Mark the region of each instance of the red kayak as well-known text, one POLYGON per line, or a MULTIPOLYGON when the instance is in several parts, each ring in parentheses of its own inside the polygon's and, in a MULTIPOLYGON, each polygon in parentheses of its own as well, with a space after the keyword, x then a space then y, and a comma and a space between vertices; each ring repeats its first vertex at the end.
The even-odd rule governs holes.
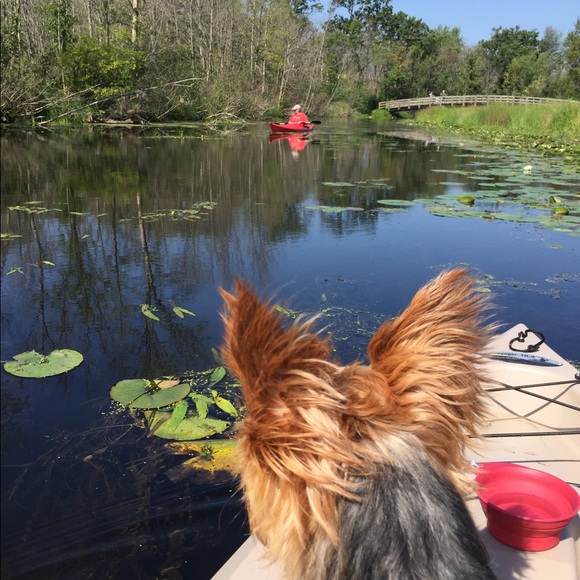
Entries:
POLYGON ((312 131, 314 127, 314 123, 274 123, 270 122, 269 125, 272 133, 293 133, 298 132, 300 133, 312 131))

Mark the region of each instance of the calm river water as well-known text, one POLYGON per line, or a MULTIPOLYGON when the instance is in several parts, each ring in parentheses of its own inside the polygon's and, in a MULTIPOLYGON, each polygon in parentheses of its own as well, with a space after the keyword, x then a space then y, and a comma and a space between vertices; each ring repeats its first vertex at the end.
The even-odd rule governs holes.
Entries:
MULTIPOLYGON (((365 344, 382 319, 399 313, 422 284, 448 266, 467 265, 495 296, 496 320, 507 327, 520 322, 542 332, 551 346, 567 359, 580 360, 580 173, 564 161, 421 133, 409 127, 362 122, 346 124, 323 123, 306 141, 281 139, 270 142, 266 123, 242 132, 219 136, 200 129, 3 130, 1 136, 2 310, 2 363, 33 350, 45 355, 62 348, 81 352, 83 363, 65 374, 44 378, 20 378, 2 370, 2 579, 150 578, 209 578, 245 539, 248 524, 233 483, 223 472, 219 476, 176 475, 186 457, 169 449, 167 440, 147 434, 143 411, 130 411, 111 402, 110 387, 127 378, 153 379, 214 369, 221 335, 219 287, 231 288, 237 275, 299 312, 324 313, 323 320, 336 334, 337 355, 345 361, 364 356, 365 344), (569 216, 551 218, 554 206, 569 206, 569 216), (458 196, 473 195, 474 204, 459 203, 458 196)), ((235 387, 228 386, 223 395, 239 408, 235 387)))

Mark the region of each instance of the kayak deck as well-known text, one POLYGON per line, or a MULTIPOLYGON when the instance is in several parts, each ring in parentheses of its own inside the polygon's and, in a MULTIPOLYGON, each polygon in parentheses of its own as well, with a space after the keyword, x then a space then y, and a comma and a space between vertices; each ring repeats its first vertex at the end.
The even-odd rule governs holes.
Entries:
MULTIPOLYGON (((490 378, 498 382, 485 387, 489 395, 489 419, 482 430, 483 440, 477 452, 471 452, 469 459, 476 462, 494 461, 520 464, 549 473, 571 484, 578 492, 580 483, 580 384, 577 370, 544 342, 536 354, 560 361, 561 366, 543 366, 488 359, 485 364, 490 378)), ((580 518, 577 514, 563 531, 558 545, 544 552, 524 552, 506 546, 491 536, 487 529, 486 519, 478 499, 475 495, 466 502, 490 555, 492 566, 499 580, 513 579, 515 572, 520 580, 542 580, 553 577, 559 580, 577 580, 580 576, 580 518)), ((271 563, 264 557, 266 548, 252 535, 214 576, 212 580, 283 580, 282 568, 276 563, 271 563)), ((489 346, 490 351, 509 351, 508 342, 527 328, 520 324, 493 338, 489 346)))

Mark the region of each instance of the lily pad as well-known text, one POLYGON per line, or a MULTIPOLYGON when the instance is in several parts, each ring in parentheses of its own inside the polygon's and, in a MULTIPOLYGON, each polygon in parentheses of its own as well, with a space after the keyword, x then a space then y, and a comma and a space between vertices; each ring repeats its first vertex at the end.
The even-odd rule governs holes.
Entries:
POLYGON ((4 366, 5 371, 15 376, 26 378, 41 378, 58 375, 69 371, 79 365, 83 360, 83 355, 77 351, 66 349, 56 350, 47 355, 41 354, 35 351, 31 351, 19 354, 14 357, 14 361, 6 362, 4 366))
POLYGON ((414 201, 399 199, 380 199, 382 200, 377 200, 377 203, 382 205, 393 206, 400 206, 398 207, 411 206, 416 205, 414 201))
POLYGON ((457 201, 465 205, 472 206, 475 202, 475 198, 472 196, 466 195, 462 195, 464 196, 458 196, 457 201))
POLYGON ((188 409, 188 405, 186 401, 182 399, 182 400, 177 402, 174 407, 171 416, 167 422, 169 423, 168 428, 176 428, 183 420, 186 416, 188 409))
POLYGON ((344 187, 355 187, 355 183, 345 182, 324 182, 321 184, 325 186, 344 187))
POLYGON ((142 304, 141 307, 141 311, 143 315, 155 321, 160 321, 159 317, 153 313, 153 310, 155 310, 155 308, 151 306, 146 304, 142 304))
POLYGON ((213 399, 204 395, 196 393, 192 393, 189 397, 193 400, 196 407, 197 414, 202 418, 208 417, 209 406, 213 404, 213 399))
POLYGON ((216 385, 218 383, 226 376, 226 371, 224 367, 220 366, 215 369, 210 378, 210 386, 216 385))
POLYGON ((567 215, 569 214, 569 210, 565 207, 562 206, 558 207, 554 207, 556 208, 552 209, 552 213, 556 215, 567 215))
POLYGON ((111 398, 121 404, 132 408, 143 409, 154 409, 168 406, 185 398, 190 392, 190 385, 186 383, 181 383, 168 389, 160 389, 153 383, 144 379, 129 379, 121 381, 112 387, 110 393, 111 398))
POLYGON ((206 438, 218 433, 222 433, 230 426, 229 422, 217 419, 207 418, 202 418, 198 416, 187 416, 175 427, 169 420, 173 414, 169 412, 151 412, 146 414, 151 432, 156 436, 165 439, 169 439, 181 441, 191 441, 206 438))
POLYGON ((321 205, 319 206, 306 206, 305 209, 310 210, 318 210, 325 213, 340 213, 344 211, 365 211, 361 208, 355 207, 337 207, 331 206, 321 205))
POLYGON ((231 402, 224 398, 218 395, 217 391, 212 390, 212 395, 214 400, 216 404, 221 410, 234 417, 237 417, 238 415, 237 411, 231 402))
POLYGON ((213 481, 217 476, 232 477, 237 471, 237 451, 239 444, 238 440, 222 439, 198 442, 180 442, 166 443, 165 450, 174 455, 188 455, 192 457, 179 465, 168 470, 166 474, 173 483, 186 479, 192 480, 197 483, 199 479, 213 481))

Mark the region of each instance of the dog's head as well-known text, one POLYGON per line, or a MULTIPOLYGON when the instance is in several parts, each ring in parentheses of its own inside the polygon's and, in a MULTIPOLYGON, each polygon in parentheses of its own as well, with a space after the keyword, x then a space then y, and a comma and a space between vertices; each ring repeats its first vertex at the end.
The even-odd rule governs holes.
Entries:
POLYGON ((338 543, 339 498, 361 501, 362 482, 386 463, 400 461, 399 440, 421 447, 437 469, 462 492, 472 489, 463 447, 476 435, 483 409, 479 353, 489 338, 490 328, 484 324, 485 301, 466 271, 456 269, 443 274, 420 290, 398 320, 385 322, 369 343, 370 367, 357 362, 343 367, 333 357, 329 340, 313 330, 313 321, 287 324, 283 314, 268 301, 261 301, 250 288, 237 280, 234 293, 221 290, 225 305, 223 314, 225 337, 222 352, 226 366, 240 381, 247 412, 240 431, 240 472, 252 529, 278 556, 286 550, 295 550, 322 530, 326 542, 338 543))

